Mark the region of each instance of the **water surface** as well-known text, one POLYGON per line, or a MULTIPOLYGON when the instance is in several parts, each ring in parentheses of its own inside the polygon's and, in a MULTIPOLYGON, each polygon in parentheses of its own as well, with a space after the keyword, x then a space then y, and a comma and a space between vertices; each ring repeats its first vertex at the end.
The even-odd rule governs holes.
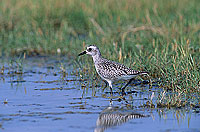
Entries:
MULTIPOLYGON (((0 69, 1 67, 0 82, 0 131, 11 132, 11 131, 20 132, 24 131, 35 132, 42 132, 46 131, 51 132, 59 131, 74 132, 87 132, 91 131, 100 132, 115 132, 130 131, 141 132, 145 131, 154 132, 196 132, 200 131, 200 116, 199 112, 190 108, 163 109, 143 107, 150 98, 153 92, 158 93, 163 90, 160 88, 154 87, 150 89, 148 85, 135 85, 133 84, 128 87, 129 94, 122 98, 116 88, 113 97, 109 94, 109 88, 103 89, 104 83, 100 81, 96 84, 86 78, 82 79, 76 73, 76 69, 72 66, 73 62, 64 58, 39 57, 35 58, 31 57, 18 62, 5 60, 1 60, 0 69), (66 69, 66 74, 62 70, 62 65, 66 69)), ((115 84, 114 87, 120 87, 120 84, 115 84)))

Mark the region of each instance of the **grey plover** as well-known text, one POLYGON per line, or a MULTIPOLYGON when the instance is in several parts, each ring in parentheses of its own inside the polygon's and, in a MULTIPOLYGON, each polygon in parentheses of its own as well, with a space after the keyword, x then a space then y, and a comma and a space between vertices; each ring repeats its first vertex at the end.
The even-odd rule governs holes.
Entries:
POLYGON ((100 77, 108 83, 112 94, 112 83, 121 80, 129 80, 127 84, 121 89, 122 91, 122 95, 125 95, 125 91, 124 93, 125 88, 129 85, 134 78, 135 77, 139 75, 147 74, 148 76, 148 72, 141 71, 137 71, 125 66, 125 65, 109 60, 102 57, 100 51, 98 47, 94 45, 89 45, 86 50, 82 52, 77 56, 80 56, 86 54, 91 55, 93 59, 94 64, 97 72, 100 77))

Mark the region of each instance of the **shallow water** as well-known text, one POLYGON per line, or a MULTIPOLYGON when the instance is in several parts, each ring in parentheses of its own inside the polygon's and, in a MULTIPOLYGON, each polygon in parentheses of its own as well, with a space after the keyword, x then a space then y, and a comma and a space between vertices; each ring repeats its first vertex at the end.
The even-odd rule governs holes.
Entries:
MULTIPOLYGON (((0 68, 5 67, 3 73, 1 68, 0 81, 0 131, 11 132, 25 131, 34 132, 42 132, 46 131, 51 132, 59 131, 76 132, 87 132, 91 131, 100 132, 104 131, 109 132, 134 131, 165 132, 195 132, 200 131, 200 114, 192 109, 188 108, 176 109, 168 109, 146 108, 142 107, 149 99, 153 91, 156 93, 161 91, 162 89, 155 87, 150 90, 148 85, 129 86, 128 90, 132 90, 123 100, 117 92, 113 93, 113 98, 109 93, 109 88, 102 90, 104 85, 103 83, 96 85, 91 85, 92 83, 86 80, 82 80, 74 73, 74 69, 69 61, 63 58, 57 58, 39 57, 37 58, 29 58, 22 61, 23 65, 21 71, 19 62, 13 62, 2 60, 0 64, 0 68), (60 65, 65 63, 66 77, 61 70, 60 65)), ((116 83, 113 87, 119 87, 116 83)))

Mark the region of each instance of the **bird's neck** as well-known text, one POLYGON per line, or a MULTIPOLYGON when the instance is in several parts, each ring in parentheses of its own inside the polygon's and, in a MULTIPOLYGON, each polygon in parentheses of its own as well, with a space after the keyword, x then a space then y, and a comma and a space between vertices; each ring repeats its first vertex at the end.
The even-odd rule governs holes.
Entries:
POLYGON ((97 64, 101 62, 102 58, 101 54, 97 54, 94 56, 92 56, 94 64, 97 64))

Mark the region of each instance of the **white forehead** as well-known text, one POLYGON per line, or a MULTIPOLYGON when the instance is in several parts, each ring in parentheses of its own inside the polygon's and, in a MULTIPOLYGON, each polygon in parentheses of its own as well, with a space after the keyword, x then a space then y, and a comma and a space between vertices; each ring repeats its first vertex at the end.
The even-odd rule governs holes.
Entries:
POLYGON ((89 46, 88 45, 87 50, 89 48, 96 49, 97 47, 93 45, 89 46))

